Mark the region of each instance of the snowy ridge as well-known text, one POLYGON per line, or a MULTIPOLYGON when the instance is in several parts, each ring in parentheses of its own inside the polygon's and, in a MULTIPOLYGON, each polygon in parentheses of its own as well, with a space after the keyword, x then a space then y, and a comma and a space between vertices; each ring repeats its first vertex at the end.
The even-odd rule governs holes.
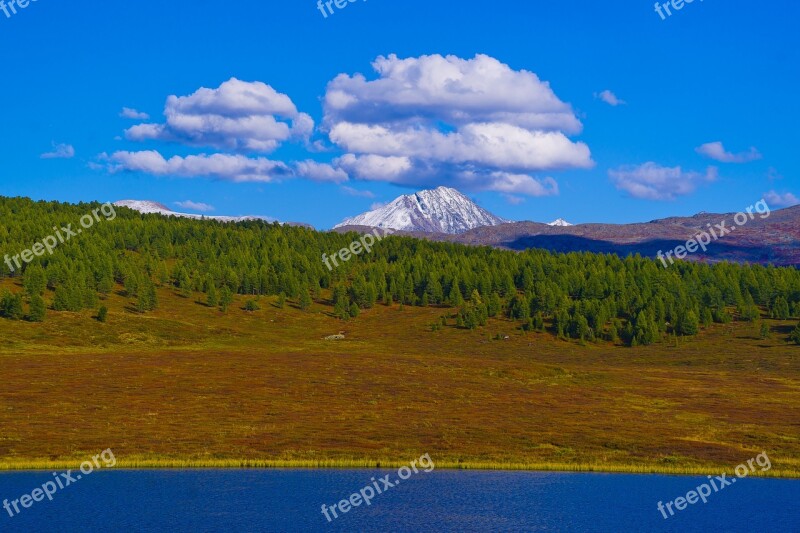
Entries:
POLYGON ((116 207, 126 207, 144 214, 159 214, 165 216, 172 216, 182 218, 201 219, 214 220, 222 222, 239 222, 251 220, 262 220, 273 223, 275 219, 267 217, 251 216, 238 217, 220 216, 212 216, 191 214, 175 212, 162 204, 153 201, 131 200, 124 200, 113 203, 116 207))
POLYGON ((574 225, 561 218, 558 219, 546 225, 549 225, 547 226, 562 227, 570 227, 574 225))
POLYGON ((414 194, 401 196, 386 206, 345 220, 335 227, 352 226, 364 226, 405 231, 412 231, 434 233, 461 234, 471 229, 486 226, 495 226, 509 222, 478 206, 457 190, 445 187, 439 187, 434 190, 424 190, 414 194))

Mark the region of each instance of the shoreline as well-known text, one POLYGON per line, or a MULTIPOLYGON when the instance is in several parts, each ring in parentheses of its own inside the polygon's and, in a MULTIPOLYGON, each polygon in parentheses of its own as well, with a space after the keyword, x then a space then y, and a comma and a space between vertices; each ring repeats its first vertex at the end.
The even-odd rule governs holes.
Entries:
MULTIPOLYGON (((303 469, 326 470, 371 469, 373 468, 392 469, 407 465, 408 461, 366 459, 360 460, 284 460, 230 459, 185 460, 177 459, 118 459, 115 467, 102 470, 234 470, 303 469)), ((434 457, 435 469, 440 470, 452 470, 587 473, 693 476, 717 475, 733 470, 734 466, 725 467, 716 465, 683 467, 633 464, 576 464, 473 461, 460 462, 450 460, 436 461, 434 457)), ((0 461, 0 473, 78 469, 82 461, 78 459, 36 460, 0 461)), ((800 470, 773 468, 767 471, 751 473, 748 477, 787 479, 800 479, 800 470)))

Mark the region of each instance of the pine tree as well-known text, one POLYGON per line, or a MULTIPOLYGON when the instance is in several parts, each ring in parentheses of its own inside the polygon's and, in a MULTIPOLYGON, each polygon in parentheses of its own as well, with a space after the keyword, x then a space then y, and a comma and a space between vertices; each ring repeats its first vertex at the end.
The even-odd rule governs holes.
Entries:
POLYGON ((460 288, 458 279, 456 278, 453 282, 450 291, 448 295, 448 302, 451 307, 460 307, 464 302, 463 296, 460 288))
POLYGON ((502 302, 499 295, 495 292, 492 292, 488 299, 487 304, 487 312, 489 317, 495 317, 499 314, 502 309, 502 302))
POLYGON ((301 310, 306 310, 310 308, 313 302, 308 290, 303 290, 300 295, 299 306, 301 310))
POLYGON ((227 312, 228 308, 234 302, 233 294, 226 284, 220 291, 220 299, 219 304, 222 312, 227 312))
POLYGON ((533 330, 538 331, 544 331, 545 327, 544 318, 541 312, 537 311, 531 320, 531 326, 533 330))
POLYGON ((778 297, 775 302, 772 308, 771 313, 772 318, 779 320, 785 320, 789 319, 790 315, 790 310, 789 305, 786 299, 782 297, 778 297))
POLYGON ((25 271, 23 278, 23 284, 25 291, 28 296, 38 295, 42 295, 46 288, 46 281, 45 272, 39 264, 31 264, 25 271))
POLYGON ((800 324, 799 322, 797 326, 795 329, 792 333, 790 337, 790 340, 794 342, 799 345, 800 345, 800 324))
POLYGON ((34 294, 30 296, 28 320, 32 322, 42 322, 45 320, 46 312, 46 305, 43 297, 39 294, 34 293, 34 294))
POLYGON ((97 316, 97 320, 102 323, 105 323, 107 320, 108 310, 106 306, 101 306, 98 310, 97 316))
POLYGON ((209 307, 216 307, 219 303, 219 298, 217 290, 215 285, 212 281, 208 286, 206 293, 207 297, 207 302, 206 302, 209 307))
POLYGON ((614 320, 611 324, 607 336, 607 340, 613 343, 619 342, 619 336, 618 321, 614 320))
POLYGON ((1 298, 0 296, 0 316, 13 320, 20 320, 24 317, 23 304, 22 298, 20 294, 13 294, 6 290, 5 289, 1 298))
POLYGON ((391 306, 393 302, 391 292, 387 289, 385 289, 383 293, 382 300, 383 305, 388 306, 386 307, 391 306))
POLYGON ((691 336, 696 335, 699 331, 699 321, 694 311, 690 311, 682 313, 679 317, 676 332, 682 336, 691 336))

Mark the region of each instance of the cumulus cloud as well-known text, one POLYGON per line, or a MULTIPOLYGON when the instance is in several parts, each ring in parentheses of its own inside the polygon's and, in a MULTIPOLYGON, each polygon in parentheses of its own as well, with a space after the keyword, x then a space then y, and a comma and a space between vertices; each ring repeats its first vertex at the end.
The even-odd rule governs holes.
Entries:
POLYGON ((594 95, 596 99, 599 99, 608 104, 614 107, 628 103, 617 97, 611 90, 605 90, 601 92, 594 95))
POLYGON ((708 167, 705 173, 690 171, 685 171, 680 167, 663 167, 653 162, 649 162, 638 166, 626 166, 610 170, 609 175, 612 181, 618 189, 627 192, 631 197, 652 200, 673 200, 680 196, 688 195, 695 191, 698 185, 715 181, 718 176, 717 167, 708 167))
POLYGON ((53 143, 53 150, 49 152, 44 153, 39 156, 43 159, 69 159, 75 157, 75 150, 73 146, 68 144, 57 144, 53 143))
POLYGON ((295 163, 295 170, 298 177, 310 179, 314 181, 339 183, 348 181, 348 176, 346 172, 340 168, 334 168, 331 164, 319 163, 311 160, 295 163))
POLYGON ((127 107, 123 107, 122 111, 120 113, 120 117, 136 120, 149 120, 150 117, 148 113, 141 112, 135 109, 127 107))
POLYGON ((329 83, 325 97, 324 127, 335 144, 347 152, 335 162, 355 178, 418 186, 438 185, 467 186, 474 190, 492 190, 537 195, 552 194, 557 188, 551 178, 541 182, 528 175, 545 170, 592 167, 591 152, 586 144, 570 140, 568 136, 581 132, 582 125, 569 105, 561 101, 546 82, 541 81, 534 73, 523 70, 517 71, 489 56, 477 55, 472 59, 435 55, 404 59, 392 55, 379 58, 372 64, 379 78, 371 81, 364 76, 341 74, 329 83))
POLYGON ((729 152, 725 149, 722 142, 710 142, 702 145, 696 149, 697 153, 717 161, 725 163, 746 163, 761 159, 762 155, 755 147, 751 147, 748 151, 737 154, 729 152))
POLYGON ((232 78, 215 89, 202 88, 188 96, 169 96, 164 111, 166 122, 162 124, 142 123, 125 131, 127 139, 137 141, 154 140, 171 141, 194 146, 203 146, 226 150, 269 153, 279 147, 281 143, 294 138, 308 139, 314 129, 314 121, 309 115, 299 112, 290 98, 262 82, 247 82, 232 78))
POLYGON ((191 201, 190 199, 185 201, 180 201, 174 202, 176 206, 186 209, 194 211, 205 212, 210 212, 215 210, 214 206, 204 203, 191 201))
POLYGON ((412 165, 410 159, 406 157, 371 155, 358 156, 351 154, 347 154, 333 161, 338 165, 349 173, 361 179, 381 181, 394 181, 412 169, 412 165))
POLYGON ((135 152, 119 151, 109 156, 100 156, 108 161, 107 169, 112 172, 128 171, 133 172, 142 172, 159 176, 167 175, 182 177, 207 177, 238 182, 271 182, 291 175, 291 170, 285 163, 271 160, 262 157, 252 158, 241 155, 221 154, 202 154, 183 157, 177 156, 166 159, 158 152, 153 150, 135 152))
POLYGON ((794 194, 787 192, 783 194, 777 193, 774 189, 764 194, 764 198, 769 205, 773 207, 790 207, 800 205, 800 200, 794 194))

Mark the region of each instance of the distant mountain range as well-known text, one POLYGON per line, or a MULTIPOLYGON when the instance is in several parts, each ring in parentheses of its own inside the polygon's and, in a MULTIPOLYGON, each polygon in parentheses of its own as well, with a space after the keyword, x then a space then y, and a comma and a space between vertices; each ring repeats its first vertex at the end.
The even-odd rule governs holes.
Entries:
MULTIPOLYGON (((690 217, 676 217, 635 224, 587 224, 573 225, 561 218, 549 224, 531 222, 508 222, 482 209, 456 190, 443 188, 401 197, 385 207, 347 220, 336 227, 336 231, 367 231, 373 227, 392 228, 410 236, 431 240, 455 242, 472 245, 484 245, 519 250, 541 248, 557 252, 582 251, 623 255, 637 254, 655 258, 660 250, 665 253, 681 246, 711 226, 727 221, 728 229, 733 225, 734 213, 722 214, 703 213, 690 217)), ((780 265, 800 265, 800 206, 772 212, 768 218, 762 219, 757 213, 754 219, 722 238, 711 243, 706 250, 690 255, 689 260, 713 262, 725 260, 780 265)))
POLYGON ((113 203, 118 207, 126 207, 144 214, 157 214, 182 218, 201 219, 216 220, 222 222, 239 222, 251 220, 263 220, 269 222, 275 222, 276 220, 268 217, 248 216, 239 217, 223 216, 212 216, 182 213, 173 211, 164 205, 153 201, 133 200, 123 200, 113 203))
MULTIPOLYGON (((733 227, 735 213, 720 214, 702 213, 691 217, 675 217, 634 224, 582 224, 574 226, 554 226, 531 222, 516 222, 493 227, 477 228, 455 236, 438 234, 412 233, 416 237, 434 240, 456 242, 471 245, 485 245, 516 250, 540 248, 558 252, 581 252, 612 253, 622 256, 634 254, 655 258, 659 251, 666 252, 682 246, 702 232, 725 221, 727 229, 733 227)), ((746 262, 784 266, 800 266, 800 206, 770 212, 769 218, 763 219, 758 216, 723 237, 710 243, 705 252, 701 250, 688 256, 688 260, 711 262, 725 261, 746 262)))
MULTIPOLYGON (((516 250, 540 248, 558 252, 580 251, 602 253, 612 253, 623 256, 634 254, 655 258, 659 251, 666 253, 725 220, 729 229, 733 225, 734 213, 722 214, 703 213, 690 217, 675 217, 634 224, 585 224, 573 225, 562 219, 549 223, 507 221, 478 206, 455 189, 440 187, 400 197, 383 207, 346 220, 333 229, 338 232, 368 232, 375 228, 392 229, 402 234, 429 240, 455 242, 471 245, 485 245, 516 250)), ((725 260, 800 267, 800 206, 771 212, 768 218, 762 219, 759 215, 722 238, 711 243, 706 250, 689 255, 690 260, 716 262, 725 260)), ((236 217, 208 216, 178 213, 157 202, 127 200, 115 203, 141 212, 198 219, 204 218, 226 222, 239 222, 247 220, 275 220, 262 217, 236 217)))

